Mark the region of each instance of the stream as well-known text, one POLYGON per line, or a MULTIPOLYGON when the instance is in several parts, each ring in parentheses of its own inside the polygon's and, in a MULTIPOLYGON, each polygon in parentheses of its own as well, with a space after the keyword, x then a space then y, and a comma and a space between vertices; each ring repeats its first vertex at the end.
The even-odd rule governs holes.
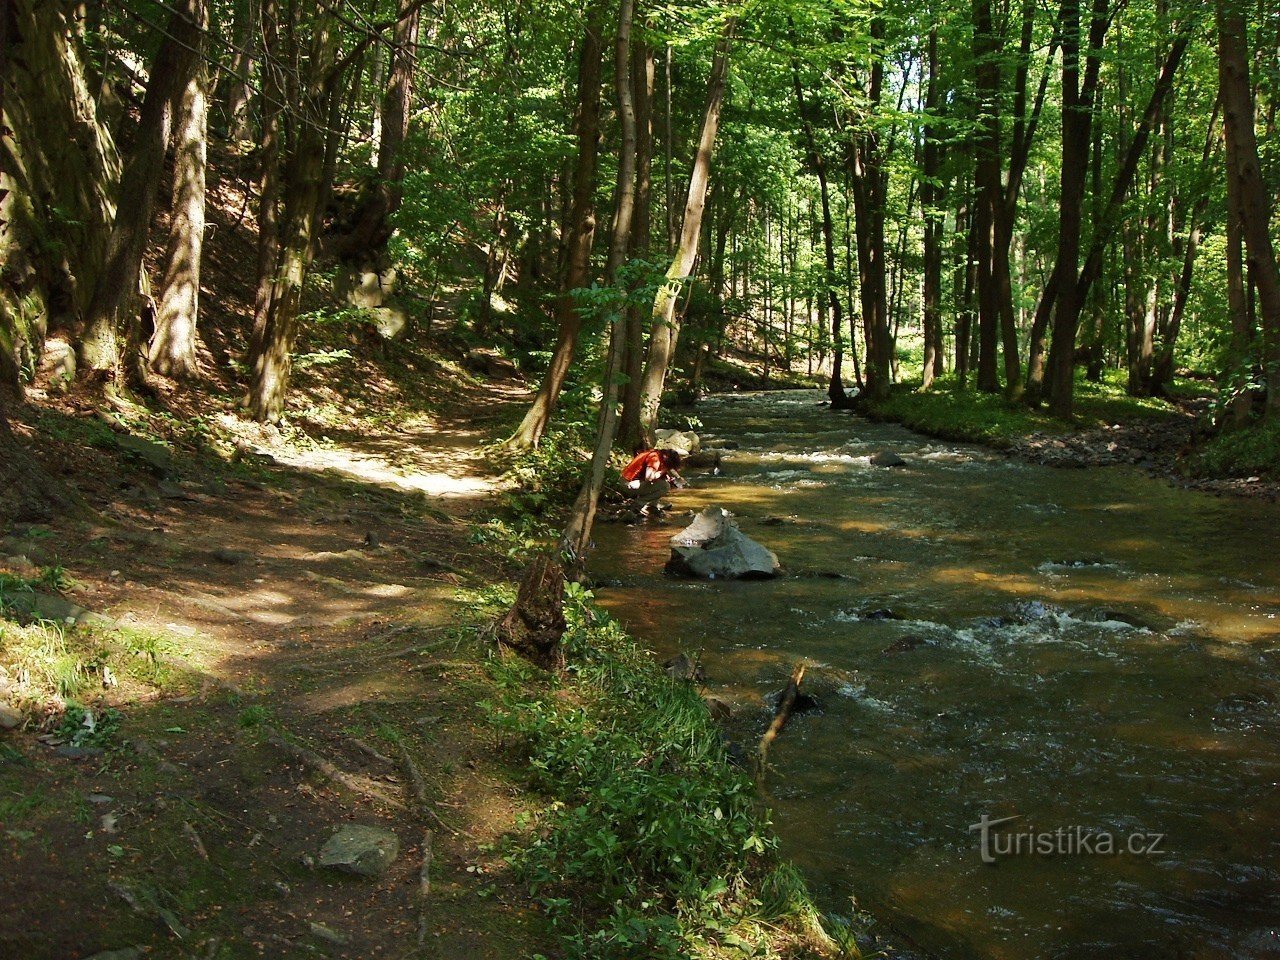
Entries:
POLYGON ((751 753, 796 659, 811 663, 805 685, 822 709, 795 717, 773 747, 764 791, 787 857, 799 864, 824 908, 847 915, 852 901, 909 954, 942 958, 1280 958, 1280 506, 1181 490, 1126 467, 1055 470, 822 408, 818 390, 718 396, 696 406, 703 440, 736 441, 718 476, 694 472, 666 523, 600 525, 593 563, 600 602, 663 657, 701 652, 711 692, 735 705, 731 731, 751 753), (729 508, 747 534, 775 551, 788 575, 769 582, 689 582, 664 576, 669 537, 708 503, 729 508), (901 455, 904 467, 873 467, 870 456, 885 449, 901 455), (985 819, 1016 818, 985 830, 971 828, 985 819))

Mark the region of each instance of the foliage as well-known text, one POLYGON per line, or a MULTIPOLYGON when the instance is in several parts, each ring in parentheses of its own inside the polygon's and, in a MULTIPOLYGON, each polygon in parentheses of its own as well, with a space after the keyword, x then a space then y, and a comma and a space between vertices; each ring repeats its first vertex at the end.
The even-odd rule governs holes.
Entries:
POLYGON ((516 842, 510 857, 571 957, 678 958, 730 947, 764 950, 770 942, 806 937, 821 949, 828 944, 795 874, 779 869, 775 839, 766 817, 756 807, 751 780, 728 765, 721 740, 695 690, 659 672, 650 653, 634 643, 613 620, 593 606, 591 594, 574 583, 566 591, 568 675, 562 680, 538 676, 520 660, 494 660, 491 669, 499 695, 486 705, 495 726, 528 765, 533 786, 551 800, 532 832, 516 842))
POLYGON ((55 732, 61 738, 73 747, 105 747, 110 745, 120 729, 123 717, 119 710, 109 707, 95 711, 79 704, 69 703, 55 732))
POLYGON ((1002 448, 1019 438, 1035 432, 1065 433, 1073 429, 1097 427, 1123 421, 1168 416, 1175 408, 1168 400, 1134 397, 1125 394, 1117 379, 1109 377, 1097 384, 1080 377, 1077 383, 1076 423, 1069 424, 1020 403, 1008 401, 1001 395, 959 388, 953 377, 943 377, 927 392, 918 391, 918 384, 902 384, 884 400, 868 405, 867 412, 874 417, 896 421, 924 433, 954 440, 987 443, 1002 448))
POLYGON ((1280 421, 1273 420, 1253 422, 1241 428, 1221 432, 1204 447, 1193 460, 1192 469, 1199 474, 1213 476, 1257 476, 1280 480, 1280 421))

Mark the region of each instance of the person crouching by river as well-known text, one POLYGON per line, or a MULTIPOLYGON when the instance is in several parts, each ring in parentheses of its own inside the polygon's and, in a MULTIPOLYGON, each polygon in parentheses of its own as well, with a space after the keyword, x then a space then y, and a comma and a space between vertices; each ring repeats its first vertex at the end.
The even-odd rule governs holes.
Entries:
POLYGON ((672 448, 642 450, 623 469, 621 475, 629 490, 634 492, 635 501, 642 517, 662 511, 660 500, 674 487, 678 489, 688 485, 676 470, 682 463, 682 456, 672 448))

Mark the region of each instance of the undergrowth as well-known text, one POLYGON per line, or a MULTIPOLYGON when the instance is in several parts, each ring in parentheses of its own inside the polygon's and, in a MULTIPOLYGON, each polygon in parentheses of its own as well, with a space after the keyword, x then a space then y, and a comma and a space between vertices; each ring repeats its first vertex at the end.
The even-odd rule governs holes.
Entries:
POLYGON ((1007 446, 1019 438, 1038 432, 1062 433, 1125 421, 1158 418, 1174 412, 1174 404, 1159 398, 1128 396, 1116 376, 1110 376, 1097 383, 1081 378, 1076 383, 1074 423, 1053 418, 1045 409, 1034 409, 1021 402, 1007 400, 1001 394, 961 388, 952 376, 938 379, 930 391, 920 392, 917 384, 903 384, 887 398, 869 405, 868 413, 877 418, 895 421, 915 430, 947 439, 985 443, 998 447, 1007 446))
POLYGON ((1280 479, 1280 420, 1271 419, 1256 422, 1241 428, 1224 432, 1211 439, 1195 457, 1191 468, 1198 474, 1213 476, 1248 476, 1255 475, 1272 479, 1280 479))
POLYGON ((565 676, 554 679, 513 658, 490 662, 497 694, 483 705, 508 746, 527 764, 533 788, 551 800, 531 831, 513 842, 509 860, 532 892, 569 957, 674 959, 696 956, 832 955, 837 952, 795 871, 781 863, 767 816, 758 808, 751 779, 728 764, 720 737, 696 691, 658 671, 651 654, 632 641, 617 623, 595 607, 589 592, 571 584, 566 592, 565 676))

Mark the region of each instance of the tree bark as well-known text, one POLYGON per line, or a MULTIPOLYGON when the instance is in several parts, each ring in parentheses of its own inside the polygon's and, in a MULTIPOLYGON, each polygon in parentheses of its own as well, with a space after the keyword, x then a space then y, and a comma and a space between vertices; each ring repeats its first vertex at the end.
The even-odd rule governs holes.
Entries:
POLYGON ((974 219, 976 229, 979 356, 976 383, 978 389, 987 392, 999 392, 998 353, 1001 319, 1000 298, 1001 291, 995 265, 996 238, 998 211, 1003 199, 1001 167, 999 37, 995 34, 989 0, 973 0, 973 53, 979 132, 976 146, 974 219))
POLYGON ((726 25, 715 52, 708 81, 708 92, 697 150, 690 177, 680 237, 671 265, 655 297, 652 329, 642 389, 642 408, 641 421, 646 444, 652 445, 663 390, 680 332, 680 323, 675 310, 680 293, 691 273, 697 253, 726 83, 730 48, 736 21, 730 20, 726 25))
MULTIPOLYGON (((627 310, 622 302, 611 307, 610 335, 603 393, 598 422, 598 434, 588 475, 578 495, 563 537, 564 552, 570 557, 571 576, 577 579, 585 560, 600 496, 616 434, 620 378, 626 346, 627 310)), ((627 257, 636 198, 637 126, 633 94, 631 62, 631 34, 635 0, 621 0, 615 51, 615 79, 621 134, 615 205, 605 280, 609 287, 619 287, 619 273, 627 257)), ((627 291, 618 289, 620 299, 627 291)))
POLYGON ((282 198, 283 204, 275 269, 262 279, 265 283, 265 310, 258 318, 249 344, 248 363, 251 373, 248 402, 251 417, 260 422, 276 422, 284 415, 291 368, 291 356, 303 288, 314 251, 315 230, 323 188, 324 131, 333 84, 338 80, 334 70, 339 38, 336 23, 330 14, 320 11, 320 0, 316 0, 312 24, 312 37, 297 124, 290 141, 288 161, 284 171, 282 198))
MULTIPOLYGON (((655 84, 655 59, 652 47, 641 40, 633 45, 632 80, 637 129, 635 210, 632 223, 631 254, 632 258, 648 258, 650 251, 652 228, 653 103, 655 84)), ((624 386, 619 438, 624 449, 634 452, 644 441, 641 420, 641 395, 645 356, 643 312, 639 305, 628 307, 627 324, 626 381, 624 386)), ((722 230, 718 246, 722 280, 724 234, 722 230)))
POLYGON ((132 149, 121 176, 115 220, 112 226, 104 268, 88 307, 79 347, 81 368, 96 373, 120 372, 119 334, 134 325, 142 260, 155 201, 163 171, 174 100, 184 90, 197 58, 195 52, 200 42, 203 0, 177 0, 151 70, 132 149))
POLYGON ((936 26, 930 31, 928 42, 928 74, 924 107, 926 118, 923 134, 920 200, 924 222, 923 256, 922 322, 924 338, 924 349, 921 390, 929 391, 935 378, 943 373, 942 312, 942 254, 943 212, 940 208, 940 191, 937 185, 941 172, 940 154, 935 120, 939 104, 939 83, 938 32, 936 26))
POLYGON ((1235 183, 1230 197, 1244 242, 1248 271, 1257 294, 1257 313, 1261 330, 1263 375, 1267 390, 1266 415, 1269 420, 1280 416, 1280 270, 1271 236, 1270 201, 1260 167, 1255 125, 1255 108, 1249 74, 1246 27, 1239 0, 1216 0, 1219 55, 1219 88, 1223 114, 1228 178, 1235 183))
MULTIPOLYGON (((154 372, 177 379, 190 377, 197 369, 196 350, 206 193, 207 137, 207 71, 203 62, 198 62, 180 98, 174 134, 174 177, 170 230, 165 259, 165 270, 154 330, 149 349, 149 364, 154 372)), ((202 31, 207 25, 207 6, 201 1, 202 31)), ((203 51, 203 31, 200 47, 203 51)))
POLYGON ((577 146, 577 162, 561 283, 555 311, 558 328, 557 343, 549 366, 533 403, 508 444, 518 449, 536 447, 545 433, 574 356, 583 321, 573 292, 588 285, 591 271, 591 256, 596 228, 595 193, 600 122, 600 97, 603 47, 602 28, 605 6, 604 0, 595 0, 588 9, 579 63, 578 108, 575 123, 577 146))
POLYGON ((849 404, 842 377, 843 346, 842 342, 843 330, 842 306, 836 287, 836 271, 834 245, 834 228, 825 158, 819 148, 805 99, 797 62, 792 63, 793 84, 799 117, 803 128, 810 164, 818 180, 821 211, 821 226, 823 239, 824 269, 822 282, 823 294, 828 304, 832 345, 832 367, 828 388, 828 395, 833 409, 847 408, 849 404))

